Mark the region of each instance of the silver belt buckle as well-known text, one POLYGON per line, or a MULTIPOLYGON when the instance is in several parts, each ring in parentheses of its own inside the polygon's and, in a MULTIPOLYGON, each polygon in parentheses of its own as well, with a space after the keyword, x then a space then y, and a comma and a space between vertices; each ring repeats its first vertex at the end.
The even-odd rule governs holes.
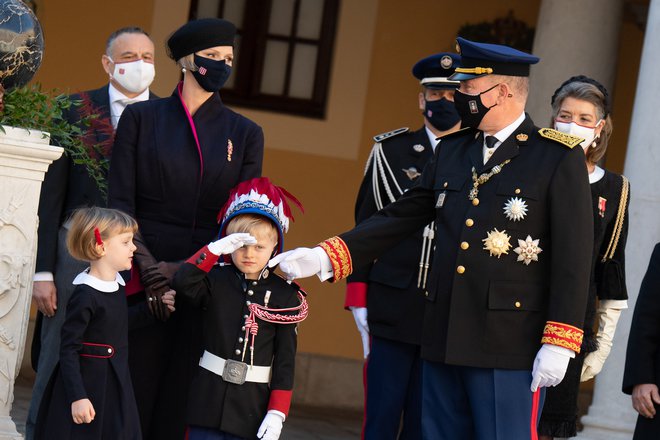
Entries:
POLYGON ((234 360, 230 360, 226 360, 222 376, 226 382, 233 383, 238 385, 242 385, 246 380, 247 373, 248 369, 248 365, 246 363, 234 360))

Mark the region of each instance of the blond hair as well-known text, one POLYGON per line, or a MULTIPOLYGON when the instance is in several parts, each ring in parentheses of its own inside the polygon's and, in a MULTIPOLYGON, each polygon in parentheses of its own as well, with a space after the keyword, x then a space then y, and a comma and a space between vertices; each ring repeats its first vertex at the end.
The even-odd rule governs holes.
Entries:
POLYGON ((227 235, 235 233, 251 233, 258 227, 267 227, 277 245, 279 235, 278 230, 274 223, 274 222, 263 216, 252 214, 240 214, 230 220, 225 229, 227 235))
POLYGON ((95 207, 77 209, 70 218, 70 227, 67 236, 66 244, 69 252, 75 259, 86 261, 91 261, 98 260, 101 256, 100 250, 97 242, 95 230, 98 230, 101 240, 106 240, 116 235, 127 232, 135 233, 138 228, 137 222, 130 216, 119 210, 95 207))
POLYGON ((198 70, 198 66, 194 63, 194 53, 185 56, 176 61, 176 64, 180 66, 183 69, 190 71, 196 71, 198 70))

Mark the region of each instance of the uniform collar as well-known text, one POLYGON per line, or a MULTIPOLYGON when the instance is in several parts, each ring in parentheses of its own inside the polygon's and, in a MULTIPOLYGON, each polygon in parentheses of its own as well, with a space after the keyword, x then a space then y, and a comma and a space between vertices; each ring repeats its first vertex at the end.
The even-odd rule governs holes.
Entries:
POLYGON ((77 275, 72 284, 77 285, 85 284, 99 291, 109 293, 115 292, 119 290, 119 285, 125 286, 125 282, 118 272, 114 281, 108 281, 102 280, 89 274, 89 267, 86 270, 77 275))

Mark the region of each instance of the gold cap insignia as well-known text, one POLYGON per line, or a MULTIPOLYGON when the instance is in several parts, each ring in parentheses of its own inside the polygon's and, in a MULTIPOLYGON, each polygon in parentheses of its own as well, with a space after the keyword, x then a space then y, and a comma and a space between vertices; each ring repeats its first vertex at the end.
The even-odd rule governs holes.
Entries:
POLYGON ((516 135, 516 139, 520 142, 524 142, 528 140, 528 135, 524 133, 520 133, 516 135))
POLYGON ((441 67, 445 69, 448 69, 452 67, 453 63, 453 59, 448 55, 445 55, 441 58, 440 63, 441 67))

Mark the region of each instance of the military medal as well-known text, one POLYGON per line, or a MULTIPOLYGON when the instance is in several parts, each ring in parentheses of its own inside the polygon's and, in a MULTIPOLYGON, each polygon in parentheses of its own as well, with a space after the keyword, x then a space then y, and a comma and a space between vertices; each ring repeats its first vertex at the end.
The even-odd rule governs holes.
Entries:
POLYGON ((602 217, 604 217, 606 206, 607 199, 603 198, 604 197, 599 197, 598 203, 598 207, 599 215, 602 217))
POLYGON ((419 144, 416 144, 413 146, 413 150, 418 153, 424 152, 425 148, 423 145, 419 144))
POLYGON ((505 230, 499 232, 496 227, 493 231, 487 232, 487 237, 483 239, 484 245, 483 249, 489 251, 490 256, 495 256, 499 259, 501 255, 508 254, 508 250, 511 248, 510 239, 511 237, 507 234, 505 230))
POLYGON ((436 208, 442 208, 443 205, 446 197, 446 192, 443 192, 439 194, 435 207, 436 208))
POLYGON ((523 264, 528 265, 533 261, 538 261, 538 254, 542 252, 542 249, 538 245, 540 240, 538 239, 533 240, 529 234, 525 240, 518 240, 519 247, 514 248, 514 252, 518 254, 517 261, 519 262, 523 262, 523 264))
MULTIPOLYGON (((493 175, 500 173, 503 167, 510 162, 510 158, 500 164, 493 167, 489 173, 484 173, 477 177, 476 170, 473 166, 472 168, 472 173, 473 187, 469 193, 469 200, 473 201, 477 199, 478 193, 478 189, 479 185, 485 184, 493 175)), ((475 205, 479 204, 478 203, 472 203, 475 205)))
POLYGON ((410 180, 414 180, 421 175, 415 167, 411 167, 407 169, 402 169, 402 170, 410 180))
POLYGON ((505 215, 509 220, 514 221, 518 221, 523 220, 527 213, 528 209, 527 205, 525 201, 517 197, 513 197, 505 203, 503 210, 505 215))
POLYGON ((227 161, 231 163, 233 151, 233 144, 231 140, 232 139, 229 139, 227 145, 227 161))

